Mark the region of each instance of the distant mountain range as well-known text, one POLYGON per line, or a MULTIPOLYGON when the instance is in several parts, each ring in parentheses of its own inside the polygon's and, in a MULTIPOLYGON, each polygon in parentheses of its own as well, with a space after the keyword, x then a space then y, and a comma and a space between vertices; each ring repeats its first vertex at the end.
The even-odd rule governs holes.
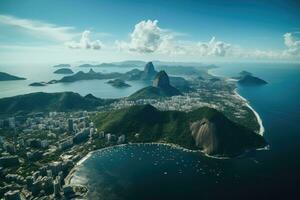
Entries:
POLYGON ((168 111, 160 111, 149 105, 144 105, 140 106, 134 106, 110 112, 101 113, 96 116, 94 122, 98 129, 118 135, 125 134, 130 141, 139 142, 163 142, 176 144, 189 149, 200 149, 210 155, 233 156, 239 155, 246 150, 263 147, 267 144, 263 137, 250 130, 231 121, 220 112, 212 108, 204 107, 198 109, 190 112, 168 111))
POLYGON ((17 80, 24 80, 27 78, 18 77, 4 72, 0 72, 0 81, 4 81, 17 80))
POLYGON ((0 99, 0 115, 5 114, 14 114, 23 113, 38 112, 61 111, 87 110, 95 110, 99 106, 107 105, 115 100, 101 99, 97 98, 92 95, 88 95, 84 97, 76 93, 70 92, 53 93, 49 93, 37 92, 38 93, 33 93, 0 99))
POLYGON ((128 67, 140 67, 141 65, 140 63, 138 64, 130 62, 122 62, 118 63, 109 63, 93 64, 82 64, 77 67, 83 67, 87 68, 86 67, 90 68, 95 67, 95 68, 102 67, 125 67, 123 68, 128 67))
MULTIPOLYGON (((143 71, 138 69, 134 69, 129 71, 125 73, 111 72, 113 73, 106 73, 96 72, 91 68, 89 72, 85 73, 86 72, 80 71, 78 72, 73 75, 67 76, 65 76, 59 80, 53 80, 48 82, 47 84, 52 84, 60 82, 64 83, 65 82, 74 82, 82 80, 95 80, 112 79, 116 79, 126 81, 148 81, 150 84, 158 73, 155 69, 153 64, 152 62, 148 62, 145 66, 143 71)), ((190 89, 188 81, 181 77, 170 77, 170 82, 173 87, 177 87, 179 89, 183 91, 186 91, 190 89)), ((82 67, 93 67, 96 65, 84 64, 83 63, 82 67)), ((117 65, 115 64, 109 63, 109 65, 117 65)), ((103 63, 104 66, 107 63, 103 63)), ((138 61, 134 61, 132 62, 136 62, 138 61)), ((60 69, 58 70, 62 70, 64 69, 60 69)))
POLYGON ((57 64, 59 65, 55 65, 52 67, 59 68, 68 68, 72 66, 69 64, 57 64))
POLYGON ((113 73, 109 73, 103 74, 105 73, 96 72, 92 69, 90 69, 90 71, 86 73, 81 71, 80 71, 75 74, 70 76, 66 76, 56 82, 74 82, 82 80, 92 80, 99 79, 97 80, 107 79, 111 79, 120 77, 123 74, 115 72, 113 73))

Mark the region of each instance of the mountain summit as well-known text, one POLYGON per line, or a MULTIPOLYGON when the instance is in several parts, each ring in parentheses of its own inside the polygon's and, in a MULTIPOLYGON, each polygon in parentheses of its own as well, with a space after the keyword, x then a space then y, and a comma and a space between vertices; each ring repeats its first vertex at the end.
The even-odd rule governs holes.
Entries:
POLYGON ((146 80, 150 80, 154 78, 157 73, 154 68, 154 66, 152 62, 148 62, 145 66, 142 76, 142 79, 146 80))
POLYGON ((164 71, 160 71, 156 76, 154 80, 153 81, 153 87, 163 88, 165 87, 169 87, 170 85, 169 77, 168 76, 166 72, 164 71))
POLYGON ((182 95, 182 94, 179 90, 174 87, 170 85, 169 77, 165 71, 160 71, 155 77, 155 78, 153 81, 153 86, 146 87, 136 92, 129 97, 129 99, 135 100, 138 99, 155 99, 160 98, 173 96, 178 95, 182 95))

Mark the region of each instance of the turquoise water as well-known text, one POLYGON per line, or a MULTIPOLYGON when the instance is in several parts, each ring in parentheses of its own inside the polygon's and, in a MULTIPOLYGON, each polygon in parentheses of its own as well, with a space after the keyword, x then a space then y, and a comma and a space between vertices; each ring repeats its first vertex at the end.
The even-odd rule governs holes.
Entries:
POLYGON ((241 95, 246 98, 261 116, 265 129, 265 136, 271 147, 269 151, 258 151, 239 159, 222 160, 204 157, 196 153, 191 153, 161 145, 130 145, 101 150, 94 154, 79 166, 73 177, 72 182, 78 184, 82 183, 88 187, 90 191, 88 194, 91 199, 171 199, 290 199, 296 194, 299 183, 299 174, 300 163, 299 159, 300 145, 300 66, 284 64, 246 64, 222 64, 220 68, 214 70, 213 73, 229 77, 235 76, 242 70, 246 70, 267 81, 270 84, 259 87, 239 87, 238 90, 241 95))
MULTIPOLYGON (((125 97, 146 86, 148 86, 147 83, 140 81, 127 81, 132 87, 121 88, 117 88, 105 83, 109 80, 94 80, 80 81, 72 83, 60 83, 44 86, 46 87, 35 87, 29 86, 30 83, 35 82, 45 81, 46 82, 54 79, 58 80, 59 79, 66 75, 54 74, 53 72, 58 69, 51 67, 52 65, 41 63, 43 64, 22 65, 24 64, 8 65, 0 65, 0 71, 27 78, 27 80, 9 81, 0 81, 0 98, 7 97, 35 92, 57 92, 72 91, 78 93, 82 95, 86 95, 90 93, 97 97, 102 98, 114 98, 125 97)), ((102 67, 100 68, 92 68, 97 72, 101 72, 105 73, 112 72, 126 72, 134 68, 124 67, 102 67)), ((75 72, 81 71, 88 72, 90 68, 85 68, 74 67, 70 68, 75 72)))

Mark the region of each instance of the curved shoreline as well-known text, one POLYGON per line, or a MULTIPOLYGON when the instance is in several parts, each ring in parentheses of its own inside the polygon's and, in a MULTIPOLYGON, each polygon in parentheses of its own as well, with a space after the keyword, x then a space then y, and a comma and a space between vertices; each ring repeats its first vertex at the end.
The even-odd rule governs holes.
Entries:
MULTIPOLYGON (((174 148, 187 152, 197 153, 201 153, 204 156, 215 159, 232 159, 232 157, 212 156, 207 154, 200 150, 190 150, 175 144, 169 143, 151 142, 153 143, 132 143, 117 145, 107 147, 100 149, 95 150, 90 152, 76 163, 76 164, 71 170, 65 179, 65 185, 70 185, 71 180, 74 173, 78 167, 80 165, 86 160, 91 157, 93 153, 103 150, 107 150, 107 149, 116 147, 117 146, 123 146, 133 144, 139 145, 143 144, 143 145, 147 144, 164 145, 169 147, 174 148)), ((259 125, 259 129, 258 134, 262 136, 263 136, 265 130, 262 121, 261 117, 259 115, 250 104, 248 100, 241 96, 238 92, 238 88, 235 88, 233 92, 236 97, 242 100, 245 104, 253 113, 254 114, 259 125)), ((208 70, 207 73, 213 76, 218 77, 226 78, 226 81, 237 81, 234 79, 232 79, 220 76, 215 74, 210 71, 212 70, 208 70)), ((267 146, 263 148, 258 148, 254 150, 265 150, 269 149, 269 145, 267 145, 267 146)), ((236 157, 244 156, 243 155, 243 154, 240 155, 236 157)))
MULTIPOLYGON (((238 88, 235 88, 234 93, 238 98, 245 102, 245 104, 253 113, 254 114, 259 125, 259 129, 258 134, 262 136, 263 136, 265 131, 262 120, 258 113, 255 110, 250 104, 249 101, 238 93, 238 88)), ((226 81, 236 81, 235 79, 229 78, 223 76, 217 75, 210 71, 213 69, 210 69, 206 72, 209 74, 216 77, 226 78, 226 81)))
POLYGON ((255 116, 260 127, 258 133, 259 134, 262 136, 264 135, 264 131, 265 131, 262 121, 262 120, 258 113, 256 112, 252 106, 250 106, 249 101, 243 97, 237 92, 237 87, 234 91, 234 92, 236 96, 244 101, 246 106, 253 112, 255 116))
POLYGON ((191 150, 180 146, 176 144, 171 143, 155 142, 148 142, 146 143, 131 143, 116 145, 111 146, 100 149, 94 150, 90 152, 78 161, 70 171, 64 180, 65 180, 65 185, 72 185, 71 182, 72 177, 74 173, 81 164, 86 160, 91 157, 94 153, 105 150, 117 147, 131 145, 161 145, 165 146, 186 152, 195 153, 200 153, 200 155, 210 158, 215 159, 223 160, 228 159, 232 159, 232 157, 212 156, 207 154, 200 150, 191 150))

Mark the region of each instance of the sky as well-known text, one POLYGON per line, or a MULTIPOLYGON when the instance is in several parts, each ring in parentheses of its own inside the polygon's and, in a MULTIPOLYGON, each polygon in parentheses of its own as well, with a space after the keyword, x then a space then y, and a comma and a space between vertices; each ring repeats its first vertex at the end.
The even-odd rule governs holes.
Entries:
POLYGON ((73 62, 84 61, 107 62, 126 60, 154 60, 198 62, 247 61, 286 62, 300 62, 300 1, 282 0, 264 1, 236 0, 220 1, 208 0, 204 1, 182 0, 149 1, 137 0, 81 0, 0 0, 0 62, 12 62, 16 61, 25 62, 73 62))

